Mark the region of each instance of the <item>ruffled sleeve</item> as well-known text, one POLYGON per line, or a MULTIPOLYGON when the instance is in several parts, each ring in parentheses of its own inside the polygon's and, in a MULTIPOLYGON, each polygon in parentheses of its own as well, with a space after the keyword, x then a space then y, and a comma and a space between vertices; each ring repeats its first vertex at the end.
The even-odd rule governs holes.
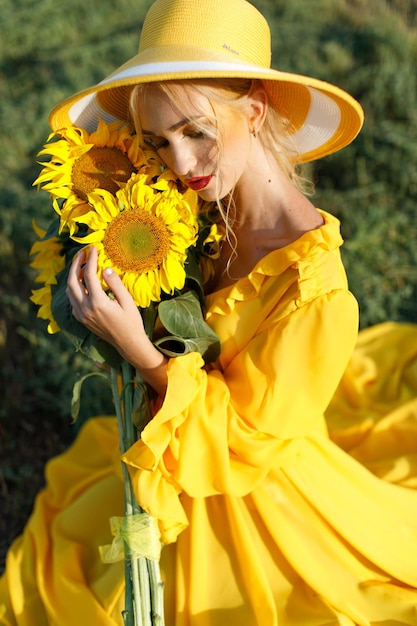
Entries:
POLYGON ((306 288, 300 287, 302 272, 293 264, 291 271, 292 280, 285 282, 287 292, 292 294, 296 285, 297 297, 279 297, 275 305, 269 294, 276 293, 281 279, 268 277, 260 288, 259 297, 252 300, 256 307, 262 301, 263 307, 255 324, 252 311, 245 322, 245 303, 236 304, 234 312, 226 316, 237 324, 233 339, 233 350, 225 346, 225 354, 214 367, 205 368, 200 356, 194 352, 171 360, 168 367, 168 387, 163 405, 142 433, 142 438, 122 457, 129 466, 136 493, 142 506, 159 520, 164 541, 171 543, 188 523, 179 497, 182 491, 195 498, 225 493, 235 496, 244 496, 256 488, 272 468, 278 468, 295 461, 300 441, 319 424, 346 366, 357 338, 357 304, 352 295, 335 279, 336 288, 317 288, 317 277, 312 277, 316 284, 316 291, 311 293, 309 280, 305 278, 306 288))

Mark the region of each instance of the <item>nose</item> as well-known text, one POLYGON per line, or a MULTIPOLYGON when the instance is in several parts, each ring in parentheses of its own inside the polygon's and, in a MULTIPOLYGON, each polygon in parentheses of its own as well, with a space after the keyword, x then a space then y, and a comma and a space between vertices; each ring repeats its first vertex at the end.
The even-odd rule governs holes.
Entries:
POLYGON ((182 176, 184 177, 191 174, 194 170, 196 163, 196 157, 195 155, 186 141, 182 141, 171 145, 170 150, 170 161, 172 162, 167 164, 178 176, 182 176))

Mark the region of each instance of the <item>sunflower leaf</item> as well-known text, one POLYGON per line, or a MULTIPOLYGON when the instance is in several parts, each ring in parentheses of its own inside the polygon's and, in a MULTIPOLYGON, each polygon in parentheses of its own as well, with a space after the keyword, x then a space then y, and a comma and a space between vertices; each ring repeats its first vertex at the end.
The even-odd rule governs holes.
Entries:
POLYGON ((132 415, 132 421, 138 432, 141 433, 146 425, 152 419, 152 413, 150 407, 150 390, 147 384, 142 381, 140 376, 137 375, 134 389, 132 415))
POLYGON ((73 316, 71 306, 66 294, 67 281, 70 265, 69 262, 66 267, 56 275, 57 284, 52 287, 52 297, 51 308, 53 316, 60 328, 76 346, 76 349, 79 349, 89 332, 87 328, 76 320, 73 316))
POLYGON ((100 363, 104 363, 111 367, 118 369, 120 366, 123 360, 122 358, 115 348, 105 341, 101 339, 89 331, 86 338, 79 348, 80 351, 94 361, 100 363))
POLYGON ((199 261, 199 255, 195 248, 193 247, 188 250, 187 258, 185 266, 186 272, 186 283, 189 288, 194 291, 198 294, 201 306, 204 306, 205 297, 204 299, 203 281, 199 261))
POLYGON ((219 342, 213 341, 212 338, 202 337, 191 339, 186 339, 176 336, 168 336, 158 340, 155 344, 162 353, 169 358, 176 357, 193 352, 199 352, 203 357, 206 363, 214 361, 220 354, 219 342))
POLYGON ((71 415, 75 423, 78 418, 81 404, 81 391, 83 384, 85 380, 91 377, 99 377, 104 378, 109 383, 109 376, 105 374, 97 372, 93 372, 85 375, 74 383, 71 404, 71 415))
POLYGON ((214 360, 220 355, 220 341, 218 337, 205 321, 198 296, 195 291, 190 291, 177 297, 160 302, 158 310, 160 319, 168 334, 155 342, 156 346, 168 356, 177 356, 193 351, 199 352, 207 363, 214 360))
POLYGON ((161 352, 162 352, 169 358, 178 356, 186 354, 194 350, 194 343, 189 340, 180 337, 174 336, 166 336, 156 341, 155 344, 161 352))

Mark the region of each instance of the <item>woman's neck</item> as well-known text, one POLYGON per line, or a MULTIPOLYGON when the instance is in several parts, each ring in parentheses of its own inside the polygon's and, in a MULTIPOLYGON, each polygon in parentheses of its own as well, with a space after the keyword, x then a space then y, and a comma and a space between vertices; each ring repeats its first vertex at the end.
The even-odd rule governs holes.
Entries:
POLYGON ((233 236, 223 245, 221 257, 216 264, 216 278, 210 287, 211 291, 224 287, 247 275, 261 259, 274 250, 289 245, 305 233, 321 226, 323 222, 323 218, 313 205, 294 185, 276 164, 270 160, 262 158, 254 161, 257 165, 251 167, 241 179, 235 188, 232 201, 235 213, 235 218, 232 226, 233 236))
POLYGON ((232 203, 235 208, 235 217, 233 229, 237 237, 242 236, 246 233, 250 235, 257 233, 273 234, 274 237, 289 241, 296 239, 303 233, 319 226, 322 222, 320 215, 307 197, 299 191, 278 165, 262 148, 258 152, 248 168, 234 189, 232 203))

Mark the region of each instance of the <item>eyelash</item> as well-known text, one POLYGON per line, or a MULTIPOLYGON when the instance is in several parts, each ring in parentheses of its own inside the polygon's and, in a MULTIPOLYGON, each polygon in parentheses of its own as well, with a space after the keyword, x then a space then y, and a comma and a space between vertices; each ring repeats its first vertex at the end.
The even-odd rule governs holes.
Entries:
POLYGON ((187 134, 184 135, 194 139, 204 138, 203 137, 205 136, 204 132, 200 130, 195 130, 197 131, 190 132, 187 134))
POLYGON ((166 147, 168 144, 167 140, 162 139, 158 142, 154 141, 151 137, 144 137, 144 143, 148 145, 152 148, 157 151, 162 148, 166 147))
MULTIPOLYGON (((152 137, 144 137, 144 143, 148 145, 152 148, 157 151, 164 148, 168 146, 168 141, 162 138, 158 141, 153 140, 152 137)), ((184 137, 189 137, 193 139, 201 139, 205 136, 203 131, 193 131, 195 132, 184 133, 184 137)))

